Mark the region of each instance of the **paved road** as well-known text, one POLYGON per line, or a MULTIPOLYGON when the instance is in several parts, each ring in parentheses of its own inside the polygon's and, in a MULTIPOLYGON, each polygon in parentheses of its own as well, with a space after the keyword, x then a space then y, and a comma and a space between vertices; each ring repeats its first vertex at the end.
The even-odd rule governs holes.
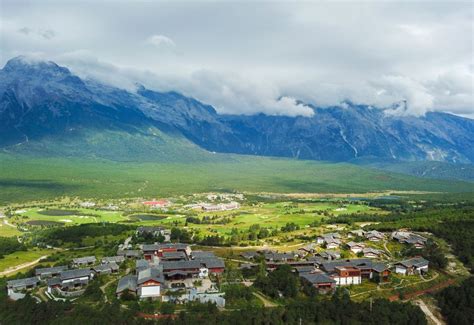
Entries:
POLYGON ((426 304, 421 300, 417 300, 413 302, 415 302, 425 314, 428 318, 432 320, 436 325, 445 325, 445 323, 441 321, 434 315, 426 304))
POLYGON ((0 272, 0 276, 5 276, 20 270, 24 268, 30 267, 35 265, 36 264, 37 264, 42 260, 47 258, 49 256, 47 255, 43 256, 42 256, 36 260, 30 262, 24 263, 14 267, 11 267, 2 272, 0 272))

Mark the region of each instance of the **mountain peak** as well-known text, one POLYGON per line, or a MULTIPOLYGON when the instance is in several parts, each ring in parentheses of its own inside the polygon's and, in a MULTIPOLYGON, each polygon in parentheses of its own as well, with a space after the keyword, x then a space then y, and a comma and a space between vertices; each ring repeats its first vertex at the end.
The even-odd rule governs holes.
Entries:
POLYGON ((41 74, 51 76, 67 76, 71 75, 69 69, 62 67, 51 61, 47 61, 39 59, 32 57, 21 55, 11 59, 7 62, 2 70, 8 73, 30 74, 32 73, 37 74, 41 74))

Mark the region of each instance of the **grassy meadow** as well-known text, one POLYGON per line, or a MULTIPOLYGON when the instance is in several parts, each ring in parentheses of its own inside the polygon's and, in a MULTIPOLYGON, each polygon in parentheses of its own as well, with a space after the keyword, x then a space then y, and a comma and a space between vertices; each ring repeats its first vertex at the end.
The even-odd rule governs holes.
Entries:
MULTIPOLYGON (((362 204, 351 204, 343 207, 339 204, 335 202, 321 203, 300 203, 296 204, 289 202, 280 202, 276 203, 262 203, 255 206, 251 206, 245 205, 237 210, 214 212, 196 212, 195 216, 201 220, 205 217, 215 218, 213 223, 204 223, 200 224, 192 223, 187 223, 189 229, 199 230, 202 235, 217 234, 223 236, 230 235, 232 229, 243 230, 247 230, 250 226, 258 224, 262 227, 275 229, 279 229, 289 223, 293 223, 297 225, 302 229, 315 222, 319 222, 324 218, 328 218, 342 214, 349 213, 369 213, 384 214, 379 209, 370 207, 362 204), (218 222, 227 218, 229 222, 222 224, 218 222)), ((186 222, 186 215, 169 215, 167 218, 156 221, 143 221, 138 224, 145 225, 165 225, 170 227, 177 224, 181 226, 185 226, 186 222)))
POLYGON ((474 192, 474 183, 425 179, 369 169, 343 163, 324 163, 320 162, 232 155, 225 155, 225 160, 217 153, 215 162, 169 163, 139 163, 117 162, 106 160, 88 160, 57 158, 35 158, 24 156, 0 154, 0 204, 49 199, 64 196, 77 196, 87 198, 155 197, 213 191, 221 192, 235 191, 295 193, 360 193, 389 190, 412 190, 436 192, 474 192))
MULTIPOLYGON (((4 256, 4 258, 0 259, 0 272, 6 271, 7 269, 26 263, 31 262, 43 256, 47 256, 53 253, 55 251, 51 249, 42 249, 34 248, 36 249, 31 249, 27 251, 20 251, 4 256)), ((23 271, 25 270, 20 270, 23 271)))

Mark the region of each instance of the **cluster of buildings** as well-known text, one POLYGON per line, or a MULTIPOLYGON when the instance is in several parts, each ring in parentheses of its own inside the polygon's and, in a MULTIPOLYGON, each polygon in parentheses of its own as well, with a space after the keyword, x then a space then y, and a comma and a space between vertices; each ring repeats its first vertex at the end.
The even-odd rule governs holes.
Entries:
POLYGON ((158 226, 139 226, 136 231, 137 236, 145 236, 149 235, 156 238, 160 235, 164 237, 164 242, 169 242, 170 240, 171 231, 162 227, 158 226))
MULTIPOLYGON (((353 253, 368 258, 380 258, 384 255, 383 251, 368 246, 363 242, 359 242, 351 241, 345 244, 343 244, 341 235, 337 233, 327 233, 317 237, 315 243, 311 243, 298 249, 307 253, 315 253, 319 244, 320 245, 324 246, 327 250, 315 254, 326 259, 340 259, 340 252, 336 250, 345 246, 353 253)), ((352 238, 357 237, 361 237, 371 242, 377 242, 382 240, 386 237, 384 234, 377 231, 372 231, 366 232, 362 230, 357 230, 349 233, 348 237, 352 238)))
POLYGON ((161 199, 159 200, 143 201, 142 204, 152 209, 160 209, 165 208, 171 205, 171 202, 165 199, 161 199))
POLYGON ((136 260, 135 272, 122 277, 118 282, 116 293, 119 297, 125 294, 133 295, 141 299, 147 298, 160 299, 165 301, 184 302, 188 301, 213 302, 220 306, 225 306, 225 300, 222 293, 217 290, 210 280, 211 275, 217 276, 224 272, 225 264, 223 260, 215 256, 213 252, 199 251, 193 251, 189 245, 178 243, 166 243, 162 244, 143 244, 140 249, 141 255, 136 260), (182 290, 181 294, 166 295, 165 292, 173 292, 182 290))
POLYGON ((192 251, 189 245, 177 243, 165 243, 163 244, 144 244, 138 249, 126 249, 122 246, 115 256, 107 256, 99 260, 94 256, 86 256, 73 259, 70 266, 59 266, 36 269, 34 277, 8 281, 7 286, 8 295, 15 300, 23 298, 26 291, 30 290, 42 285, 47 287, 46 293, 52 298, 55 294, 64 297, 76 297, 83 294, 88 284, 98 275, 119 273, 121 264, 128 260, 133 260, 135 264, 135 270, 119 279, 116 291, 117 296, 122 296, 126 292, 141 299, 148 298, 180 302, 190 301, 213 302, 220 306, 225 306, 225 299, 212 282, 210 276, 218 276, 225 271, 225 264, 223 259, 216 257, 213 252, 199 251, 192 251), (163 293, 172 292, 180 289, 184 291, 179 295, 168 296, 163 293))
POLYGON ((396 240, 401 243, 406 244, 412 245, 416 248, 420 249, 424 248, 427 241, 427 238, 424 237, 418 234, 412 233, 413 232, 399 230, 392 233, 391 236, 392 239, 396 240))
POLYGON ((212 201, 220 200, 223 201, 242 200, 244 200, 244 195, 240 193, 235 194, 231 193, 211 193, 213 194, 209 194, 206 196, 207 200, 212 201))
MULTIPOLYGON (((296 252, 250 251, 244 252, 240 255, 245 259, 253 260, 260 256, 266 261, 267 271, 272 271, 284 264, 290 265, 299 276, 320 291, 332 290, 337 286, 358 285, 362 283, 363 279, 369 279, 380 282, 387 281, 392 271, 398 274, 406 275, 427 273, 429 262, 421 256, 390 264, 378 260, 386 255, 385 251, 367 246, 371 242, 379 242, 386 239, 385 234, 377 231, 365 231, 360 229, 349 233, 348 237, 355 239, 365 238, 365 242, 350 241, 344 244, 341 235, 337 233, 329 233, 318 236, 315 241, 299 248, 296 252), (353 259, 341 259, 341 253, 337 249, 343 246, 361 258, 353 259)), ((400 242, 422 247, 426 241, 425 237, 412 233, 399 231, 393 233, 391 237, 400 242)), ((240 267, 244 269, 253 267, 257 264, 245 263, 240 267)))
POLYGON ((192 209, 196 209, 204 211, 228 211, 238 209, 240 208, 240 203, 233 201, 232 202, 224 203, 213 204, 211 203, 202 203, 192 204, 185 207, 187 207, 192 209))
MULTIPOLYGON (((47 285, 47 294, 58 294, 65 297, 76 297, 84 293, 85 288, 98 273, 93 269, 102 265, 97 266, 84 268, 70 268, 67 266, 59 266, 44 268, 39 268, 35 270, 35 276, 33 277, 7 281, 7 292, 9 297, 14 300, 20 299, 24 297, 24 292, 35 288, 42 285, 47 285)), ((118 265, 116 271, 118 273, 118 265)))

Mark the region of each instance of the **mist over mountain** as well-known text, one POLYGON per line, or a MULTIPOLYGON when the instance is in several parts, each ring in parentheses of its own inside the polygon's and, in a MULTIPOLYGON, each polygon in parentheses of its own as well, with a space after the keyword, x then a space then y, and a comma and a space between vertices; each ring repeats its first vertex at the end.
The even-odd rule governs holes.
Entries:
POLYGON ((0 72, 0 147, 7 152, 31 153, 45 155, 102 157, 114 160, 180 160, 193 156, 208 159, 211 152, 287 157, 301 159, 336 161, 390 160, 395 161, 434 161, 469 164, 474 162, 474 120, 439 112, 432 112, 420 117, 389 114, 384 110, 367 106, 348 103, 336 107, 320 108, 307 103, 316 113, 312 116, 228 115, 218 114, 213 107, 175 92, 156 92, 138 84, 135 92, 120 89, 92 80, 82 80, 67 69, 52 62, 30 61, 22 56, 10 60, 0 72))

